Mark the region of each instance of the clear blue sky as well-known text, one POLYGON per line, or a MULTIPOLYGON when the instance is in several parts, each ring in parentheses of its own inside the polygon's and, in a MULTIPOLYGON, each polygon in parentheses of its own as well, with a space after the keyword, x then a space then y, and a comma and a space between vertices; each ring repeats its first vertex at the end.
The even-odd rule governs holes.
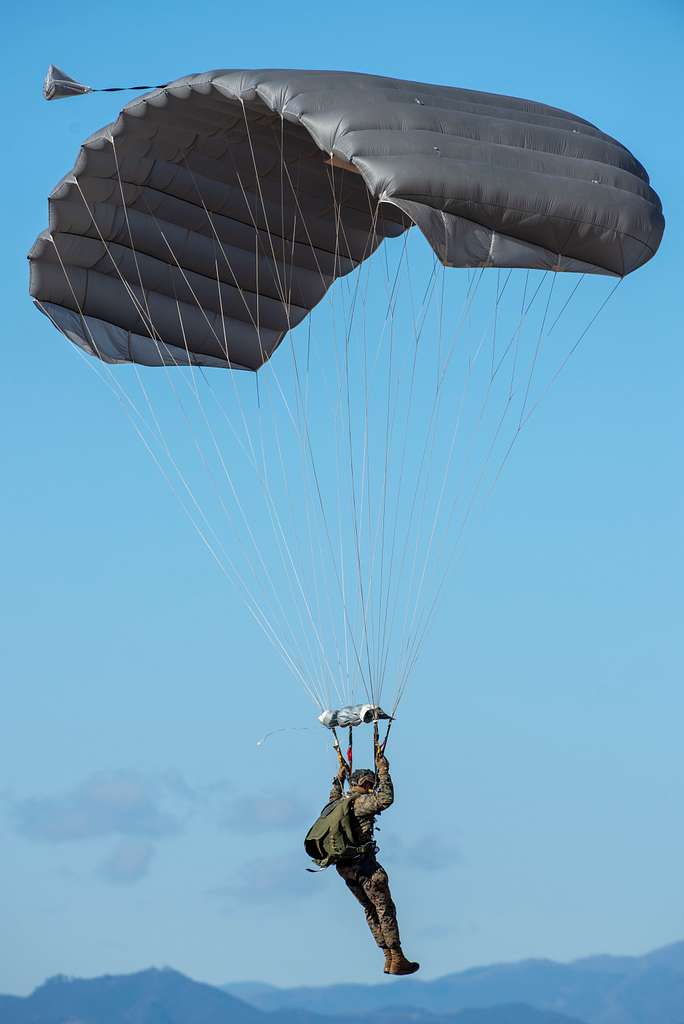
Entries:
POLYGON ((391 756, 399 797, 380 834, 409 951, 431 976, 481 962, 536 956, 570 958, 598 951, 633 954, 684 937, 681 731, 684 714, 682 479, 683 414, 681 61, 684 14, 677 0, 550 5, 540 2, 344 4, 136 4, 15 6, 5 15, 2 285, 5 339, 0 401, 4 498, 2 503, 0 872, 3 878, 1 992, 24 993, 52 973, 94 975, 168 964, 210 983, 255 978, 280 984, 378 978, 378 963, 358 910, 334 875, 306 876, 300 852, 301 835, 324 794, 334 761, 316 732, 284 734, 258 749, 255 740, 272 726, 309 726, 312 710, 182 519, 114 401, 31 305, 26 292, 25 252, 46 221, 46 194, 73 162, 79 141, 114 116, 122 99, 105 95, 48 105, 40 97, 41 78, 50 61, 93 86, 155 82, 214 67, 317 67, 359 70, 531 97, 579 113, 625 143, 647 166, 669 222, 658 258, 628 280, 531 423, 490 504, 471 531, 461 567, 445 592, 428 645, 404 704, 391 756))

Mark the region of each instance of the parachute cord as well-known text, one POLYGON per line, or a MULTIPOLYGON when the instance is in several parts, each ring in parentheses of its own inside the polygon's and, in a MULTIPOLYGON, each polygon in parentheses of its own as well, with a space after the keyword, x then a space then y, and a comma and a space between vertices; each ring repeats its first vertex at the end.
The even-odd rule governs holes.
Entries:
POLYGON ((387 745, 395 714, 397 709, 396 705, 399 702, 396 702, 392 712, 392 718, 389 720, 386 731, 385 736, 380 748, 382 754, 384 755, 385 751, 387 745))
MULTIPOLYGON (((213 441, 225 475, 230 487, 245 526, 263 570, 279 603, 284 622, 289 626, 289 620, 277 596, 273 582, 270 578, 270 574, 263 560, 259 547, 253 534, 224 461, 214 433, 209 425, 208 420, 195 381, 194 367, 187 342, 185 331, 174 281, 171 275, 171 283, 176 298, 176 302, 180 325, 186 352, 195 397, 213 441)), ((157 339, 159 335, 153 323, 147 298, 142 279, 137 253, 133 239, 123 185, 115 142, 112 136, 110 140, 113 150, 122 204, 130 243, 140 287, 151 329, 151 333, 158 351, 159 357, 163 360, 157 339)), ((111 261, 125 286, 126 283, 100 231, 79 184, 77 183, 81 196, 101 239, 107 253, 111 261)), ((201 461, 214 487, 216 487, 214 476, 207 463, 201 445, 195 437, 194 442, 201 461)), ((182 401, 166 369, 167 374, 171 387, 188 426, 194 436, 191 424, 184 409, 182 401)), ((231 518, 220 493, 217 493, 217 498, 230 525, 231 518)), ((135 370, 139 383, 151 409, 151 404, 136 366, 135 370)), ((224 327, 224 338, 226 355, 228 358, 228 350, 224 327)), ((160 230, 161 235, 169 248, 171 248, 162 231, 160 230)), ((256 580, 258 576, 250 563, 250 568, 256 580)), ((181 365, 172 355, 172 360, 175 366, 181 365)), ((161 437, 161 427, 154 416, 157 427, 161 437)), ((180 267, 172 250, 172 255, 176 263, 180 267)), ((219 284, 219 301, 221 301, 220 282, 219 284)), ((291 643, 295 635, 291 635, 291 643)), ((131 290, 127 288, 132 297, 131 290)), ((152 215, 156 224, 156 218, 152 215)), ((322 703, 319 698, 318 704, 322 703)))
MULTIPOLYGON (((487 469, 501 430, 510 409, 513 397, 513 375, 507 400, 491 441, 488 452, 470 497, 469 502, 458 532, 459 541, 463 534, 486 474, 487 469)), ((404 664, 398 695, 403 693, 415 660, 411 653, 420 620, 424 617, 418 615, 420 599, 423 587, 421 583, 415 602, 410 626, 406 631, 407 637, 403 656, 404 664)), ((527 276, 526 278, 520 319, 513 336, 519 339, 522 327, 548 275, 545 272, 530 302, 525 306, 525 299, 527 292, 527 276)), ((489 399, 489 387, 480 410, 475 431, 470 435, 464 455, 467 456, 482 425, 484 409, 489 399)), ((475 352, 469 359, 468 373, 462 394, 462 400, 470 381, 471 373, 481 351, 484 340, 484 335, 475 352)), ((459 497, 458 493, 452 503, 444 532, 445 541, 448 537, 457 512, 459 497)), ((460 429, 460 414, 452 438, 452 450, 460 429)), ((549 301, 547 301, 544 317, 548 314, 549 301)), ((511 347, 510 341, 506 348, 507 353, 511 347)), ((543 336, 543 323, 541 332, 543 336)))
MULTIPOLYGON (((580 344, 600 314, 616 292, 624 280, 624 277, 621 277, 599 307, 560 365, 547 385, 543 393, 529 411, 521 424, 521 428, 523 427, 542 402, 580 344)), ((549 332, 553 329, 554 324, 549 332)))
MULTIPOLYGON (((344 595, 344 589, 334 554, 322 492, 308 426, 306 420, 302 425, 304 433, 305 446, 309 459, 322 516, 334 570, 340 592, 343 597, 343 606, 346 625, 352 644, 353 651, 364 687, 369 698, 370 696, 360 655, 355 640, 344 595)), ((283 161, 284 169, 298 209, 300 212, 309 242, 315 257, 317 266, 324 282, 325 278, 320 268, 320 264, 315 254, 315 250, 305 218, 301 212, 301 206, 286 163, 283 161)), ((297 363, 293 353, 294 364, 298 393, 301 397, 301 385, 297 363)), ((359 263, 363 263, 366 253, 365 251, 359 263)), ((250 215, 254 219, 250 207, 250 215)), ((302 436, 298 429, 298 436, 302 436)))
MULTIPOLYGON (((224 562, 230 565, 232 570, 237 576, 245 592, 249 595, 248 608, 250 608, 249 600, 254 603, 260 617, 254 616, 262 625, 266 624, 268 628, 277 638, 277 633, 268 619, 260 604, 252 594, 226 552, 224 547, 218 535, 208 519, 204 510, 199 503, 190 485, 170 451, 152 404, 137 367, 134 362, 134 370, 143 395, 146 401, 149 413, 155 426, 157 435, 170 465, 173 469, 196 511, 204 523, 204 527, 200 527, 193 515, 178 496, 180 503, 200 537, 225 574, 224 562), (213 540, 209 540, 209 536, 213 536, 213 540), (217 550, 222 553, 219 557, 217 550)), ((66 280, 69 286, 84 324, 90 337, 93 348, 99 358, 103 361, 71 284, 69 276, 56 243, 53 238, 53 244, 66 280)), ((134 429, 138 435, 172 489, 176 493, 172 483, 156 455, 137 425, 133 422, 134 429)), ((118 267, 113 259, 106 242, 101 236, 103 245, 118 272, 118 267)), ((136 408, 121 386, 117 382, 116 387, 126 398, 129 404, 136 408)), ((86 207, 99 234, 99 229, 86 202, 86 207)), ((315 702, 323 711, 323 702, 316 696, 315 702)), ((163 359, 156 338, 152 335, 158 350, 159 358, 163 359)), ((177 401, 185 416, 181 399, 176 395, 177 401)), ((136 413, 144 424, 144 418, 137 409, 136 413)), ((278 637, 278 642, 284 653, 285 649, 278 637)), ((287 656, 292 666, 296 663, 287 656)), ((110 377, 115 380, 111 370, 109 370, 110 377)), ((310 689, 305 685, 306 690, 313 696, 310 689)), ((155 331, 153 323, 151 331, 155 331)), ((302 675, 298 669, 296 674, 302 675)), ((81 192, 84 202, 85 198, 81 192)))
MULTIPOLYGON (((407 628, 407 617, 404 621, 403 635, 410 636, 414 627, 420 604, 428 568, 430 564, 434 543, 440 521, 441 513, 456 447, 458 428, 454 433, 448 457, 442 476, 438 499, 436 504, 425 552, 421 557, 422 569, 416 586, 418 545, 416 541, 414 562, 412 566, 409 589, 409 593, 416 595, 413 604, 413 613, 407 628)), ((480 408, 476 424, 468 446, 472 445, 482 426, 484 414, 488 405, 491 393, 494 358, 492 356, 492 367, 490 371, 490 381, 480 408)), ((500 278, 497 274, 496 297, 493 315, 493 347, 495 343, 499 306, 512 272, 510 270, 501 289, 500 278)), ((421 523, 425 517, 425 508, 429 486, 426 478, 422 507, 417 520, 421 523)), ((479 358, 488 330, 488 326, 483 333, 481 341, 472 358, 472 364, 479 358)), ((499 428, 497 428, 493 444, 498 436, 499 428)), ((483 468, 487 467, 488 457, 483 468)), ((477 482, 476 491, 480 488, 477 482)), ((545 318, 541 330, 543 332, 545 318)))
MULTIPOLYGON (((370 693, 370 700, 374 703, 373 676, 368 631, 368 619, 366 607, 366 597, 364 589, 359 531, 359 513, 357 505, 354 453, 353 445, 349 363, 352 326, 361 282, 361 268, 358 268, 356 281, 347 323, 345 325, 344 348, 344 373, 346 401, 347 439, 349 462, 351 508, 355 550, 355 559, 357 580, 363 628, 363 636, 362 645, 365 649, 365 656, 368 672, 368 686, 370 693)), ((335 164, 331 164, 328 174, 335 216, 335 246, 336 260, 339 265, 340 247, 340 228, 342 212, 342 192, 344 184, 344 177, 341 184, 339 201, 335 188, 335 164)))
MULTIPOLYGON (((417 478, 413 491, 404 541, 401 545, 401 557, 394 590, 394 597, 391 601, 392 581, 395 565, 395 554, 398 537, 398 515, 404 477, 405 456, 408 430, 408 422, 406 426, 402 451, 399 485, 395 502, 396 507, 392 537, 388 582, 383 625, 383 645, 384 655, 381 678, 381 687, 387 670, 391 646, 391 639, 394 633, 399 606, 400 583, 403 578, 410 536, 425 462, 428 457, 436 428, 443 387, 455 348, 465 330, 465 325, 483 279, 484 270, 480 269, 479 274, 473 275, 466 292, 462 307, 443 366, 439 367, 439 373, 435 388, 435 392, 421 453, 417 478)), ((456 431, 460 426, 460 412, 456 419, 456 431)), ((459 409, 463 402, 463 391, 458 401, 459 409)))
MULTIPOLYGON (((217 442, 215 436, 210 426, 209 429, 214 440, 214 444, 217 449, 223 469, 232 491, 237 504, 238 508, 242 515, 243 520, 250 536, 256 554, 261 564, 266 577, 270 581, 272 593, 276 596, 276 600, 278 600, 275 586, 265 565, 257 542, 245 517, 245 513, 242 509, 234 487, 231 482, 230 475, 227 470, 217 442)), ((145 319, 142 309, 140 305, 127 282, 123 277, 113 256, 110 251, 106 241, 103 236, 94 218, 94 214, 90 209, 88 204, 78 182, 76 183, 84 203, 87 209, 105 249, 108 254, 110 259, 123 283, 130 297, 142 318, 145 319)), ((198 308, 202 313, 220 346, 220 341, 216 332, 213 328, 206 315, 184 271, 176 257, 175 253, 164 232, 159 225, 155 216, 148 206, 148 212, 159 229, 160 235, 168 248, 173 259, 185 282, 193 297, 198 308)), ((141 292, 145 301, 146 308, 149 313, 149 310, 144 289, 142 286, 142 281, 140 273, 137 255, 133 241, 126 206, 122 180, 120 175, 118 159, 113 138, 110 138, 114 150, 116 167, 119 180, 119 183, 129 236, 134 257, 135 264, 139 277, 141 288, 141 292)), ((238 402, 241 412, 243 420, 243 424, 253 457, 253 465, 256 470, 256 455, 245 419, 243 407, 238 395, 238 402)), ((160 360, 165 364, 165 360, 160 350, 158 338, 159 336, 150 317, 149 329, 152 340, 154 341, 157 348, 160 360)), ((224 338, 224 344, 221 346, 225 354, 230 368, 232 369, 232 366, 228 350, 227 339, 225 332, 225 319, 222 312, 222 303, 221 305, 221 318, 223 326, 224 338)), ((207 466, 202 452, 198 446, 197 440, 195 438, 195 446, 198 450, 198 453, 209 474, 211 480, 213 480, 213 476, 207 466)), ((192 362, 185 337, 184 327, 182 323, 182 317, 181 320, 181 330, 184 340, 189 363, 192 367, 192 362)), ((173 393, 174 393, 182 411, 183 411, 183 406, 180 397, 176 394, 176 390, 172 382, 169 377, 173 393)), ((201 400, 197 392, 196 393, 197 399, 205 420, 209 426, 207 418, 202 406, 201 400)), ((266 478, 265 485, 270 508, 272 504, 272 500, 270 500, 270 489, 268 485, 268 481, 266 478)), ((320 696, 316 698, 316 702, 321 709, 323 708, 324 700, 320 696)), ((144 394, 147 395, 136 367, 135 368, 136 374, 144 394)), ((218 277, 218 268, 216 264, 217 282, 219 289, 219 302, 221 303, 220 281, 218 277)), ((280 605, 281 610, 285 623, 289 625, 289 620, 282 607, 282 605, 280 605)), ((226 507, 221 498, 218 499, 224 511, 230 520, 226 507)), ((176 471, 186 487, 188 486, 178 468, 176 465, 176 471)), ((247 305, 242 289, 238 286, 243 302, 247 305)), ((170 354, 172 363, 177 366, 179 365, 176 359, 170 354)), ((254 571, 253 567, 250 567, 255 578, 258 579, 259 577, 254 571)), ((304 601, 310 614, 310 610, 306 601, 306 596, 303 595, 304 601)), ((329 672, 332 672, 330 665, 327 663, 327 659, 325 660, 329 672)), ((172 463, 173 465, 173 460, 167 450, 167 455, 172 463)), ((302 635, 307 636, 308 634, 306 630, 304 630, 302 635)), ((157 422, 157 426, 158 432, 162 430, 157 422)), ((258 328, 258 324, 256 324, 257 335, 259 336, 258 328)), ((177 301, 177 305, 180 318, 180 309, 177 301)), ((294 640, 294 636, 292 636, 290 640, 294 640)), ((149 397, 147 397, 148 404, 149 406, 149 397)), ((282 529, 281 527, 281 536, 283 536, 282 529)), ((286 547, 288 542, 284 541, 286 547)), ((203 203, 206 213, 206 207, 203 203)), ((314 632, 316 632, 314 623, 314 632)), ((263 480, 261 484, 265 484, 263 480)), ((294 647, 297 647, 296 642, 294 647)), ((175 284, 174 286, 174 293, 175 291, 175 284)), ((167 369, 167 376, 168 374, 168 367, 167 369)), ((197 503, 193 497, 196 505, 197 503)), ((301 584, 300 586, 300 593, 301 591, 301 584)))
POLYGON ((352 419, 350 389, 349 353, 352 325, 361 278, 361 273, 358 273, 353 303, 351 308, 349 325, 345 340, 345 361, 344 359, 346 388, 347 429, 353 523, 356 554, 356 564, 364 634, 364 643, 368 669, 371 698, 373 698, 373 674, 370 647, 368 625, 367 596, 365 592, 363 577, 357 502, 352 430, 352 419))
MULTIPOLYGON (((342 557, 342 537, 340 531, 340 552, 341 560, 339 569, 334 554, 323 497, 320 491, 318 478, 307 428, 307 438, 309 455, 311 460, 311 467, 318 495, 318 500, 326 528, 326 532, 338 586, 341 592, 345 623, 345 645, 347 636, 351 642, 361 681, 365 688, 369 699, 372 699, 366 680, 366 674, 360 663, 360 658, 347 608, 345 593, 344 563, 342 557)), ((301 210, 288 167, 286 162, 285 170, 299 210, 301 210)), ((301 215, 308 239, 315 257, 315 252, 303 212, 301 215)), ((364 255, 357 261, 352 258, 348 247, 350 262, 363 263, 368 253, 368 240, 364 255)), ((336 244, 336 264, 339 264, 339 240, 336 244)), ((339 234, 339 225, 336 219, 336 234, 339 234)), ((334 294, 331 298, 331 305, 334 309, 334 294)), ((338 528, 341 529, 341 521, 338 516, 338 528)), ((316 256, 316 265, 320 272, 318 260, 316 256)))
MULTIPOLYGON (((458 534, 449 554, 444 560, 444 566, 433 599, 416 632, 412 645, 411 655, 404 671, 395 703, 394 714, 418 658, 445 585, 458 555, 465 527, 474 507, 474 498, 470 504, 466 515, 460 526, 458 534)), ((555 372, 541 396, 528 411, 525 417, 516 429, 514 436, 502 458, 492 483, 485 497, 485 501, 490 501, 514 446, 522 430, 548 393, 589 331, 618 289, 624 278, 620 278, 599 306, 577 338, 555 372)))
MULTIPOLYGON (((333 565, 339 588, 343 598, 343 603, 346 625, 359 671, 361 680, 368 698, 372 703, 372 693, 369 689, 370 679, 366 682, 366 675, 361 662, 361 655, 355 640, 354 633, 347 609, 347 603, 344 597, 344 565, 341 561, 341 571, 337 566, 334 556, 325 507, 309 432, 308 425, 305 421, 304 426, 308 451, 322 515, 330 550, 333 557, 333 565)), ((360 279, 357 275, 354 300, 351 311, 352 319, 359 287, 360 279)), ((368 242, 371 236, 369 232, 363 255, 359 263, 363 263, 368 253, 368 242)), ((295 368, 298 390, 300 387, 299 372, 295 359, 295 368)), ((351 328, 351 319, 349 327, 345 333, 347 347, 351 328)), ((339 245, 336 240, 336 261, 339 261, 339 245)), ((356 515, 353 521, 356 527, 356 515)))
POLYGON ((350 724, 348 732, 348 742, 347 759, 349 767, 350 779, 351 782, 351 776, 353 769, 353 729, 350 724))
MULTIPOLYGON (((234 379, 233 384, 242 419, 244 431, 252 453, 253 467, 263 488, 273 525, 276 539, 282 554, 282 544, 287 552, 288 559, 300 596, 304 602, 319 649, 323 656, 326 672, 333 678, 332 668, 323 650, 322 642, 312 616, 308 601, 299 580, 273 497, 268 476, 268 469, 262 448, 262 462, 263 474, 259 470, 252 438, 247 423, 242 402, 237 392, 234 379)), ((272 361, 268 360, 261 346, 260 334, 258 320, 255 321, 250 312, 250 318, 257 334, 259 341, 261 356, 273 377, 289 418, 296 432, 299 430, 272 361)), ((164 233, 160 227, 160 232, 186 284, 214 335, 218 339, 216 333, 203 310, 185 273, 164 233)), ((244 303, 248 307, 242 290, 237 282, 236 276, 233 272, 221 241, 216 233, 217 239, 244 303)), ((211 216, 202 197, 193 173, 185 159, 185 165, 192 177, 201 199, 203 207, 215 231, 211 216)), ((223 349, 230 366, 230 360, 225 332, 225 320, 222 314, 224 337, 223 349)), ((236 168, 235 169, 247 207, 251 212, 242 180, 236 168)), ((259 228, 252 214, 253 225, 258 239, 259 228)), ((275 252, 271 241, 272 258, 275 264, 275 252)), ((156 221, 153 212, 147 209, 151 216, 156 221)), ((269 238, 271 234, 266 221, 269 238)), ((219 287, 219 302, 221 296, 219 287)))
MULTIPOLYGON (((198 535, 222 573, 231 585, 237 584, 240 589, 248 611, 294 675, 298 677, 314 702, 323 710, 323 706, 318 698, 309 687, 302 669, 288 652, 268 618, 248 587, 237 568, 219 543, 218 551, 187 505, 177 487, 132 414, 145 424, 145 419, 131 398, 116 379, 105 358, 100 352, 77 299, 56 245, 57 254, 94 352, 107 371, 110 379, 106 379, 78 346, 73 346, 84 363, 112 393, 120 404, 132 427, 198 535)), ((36 303, 60 332, 62 330, 42 303, 36 303)), ((180 481, 184 483, 182 475, 178 473, 180 481)))

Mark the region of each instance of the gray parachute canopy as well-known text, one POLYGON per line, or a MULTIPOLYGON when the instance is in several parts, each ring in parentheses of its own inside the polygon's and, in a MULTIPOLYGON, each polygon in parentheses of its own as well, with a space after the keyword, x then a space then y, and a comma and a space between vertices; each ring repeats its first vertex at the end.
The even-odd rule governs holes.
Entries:
POLYGON ((624 276, 645 263, 657 250, 664 227, 661 205, 643 167, 626 148, 585 120, 557 108, 510 97, 355 73, 278 70, 220 70, 184 77, 127 104, 117 120, 83 142, 76 164, 49 196, 49 226, 30 251, 30 291, 38 305, 70 340, 105 361, 156 365, 182 363, 256 370, 267 360, 290 328, 303 320, 335 280, 356 267, 384 241, 416 223, 444 265, 459 267, 522 267, 624 276))

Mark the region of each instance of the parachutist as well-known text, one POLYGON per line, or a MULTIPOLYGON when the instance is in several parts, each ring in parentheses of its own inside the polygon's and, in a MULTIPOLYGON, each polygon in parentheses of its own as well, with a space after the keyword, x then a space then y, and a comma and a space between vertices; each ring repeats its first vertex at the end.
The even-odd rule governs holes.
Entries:
POLYGON ((323 867, 334 863, 338 873, 361 905, 373 938, 385 957, 384 972, 391 975, 407 975, 415 973, 420 964, 407 960, 402 950, 395 906, 391 895, 387 873, 376 857, 377 847, 374 841, 374 827, 377 816, 393 804, 394 790, 387 759, 380 747, 376 747, 376 770, 358 769, 351 773, 349 793, 345 798, 343 787, 348 765, 341 763, 329 794, 329 802, 307 836, 306 847, 311 855, 314 850, 323 856, 316 859, 323 867))

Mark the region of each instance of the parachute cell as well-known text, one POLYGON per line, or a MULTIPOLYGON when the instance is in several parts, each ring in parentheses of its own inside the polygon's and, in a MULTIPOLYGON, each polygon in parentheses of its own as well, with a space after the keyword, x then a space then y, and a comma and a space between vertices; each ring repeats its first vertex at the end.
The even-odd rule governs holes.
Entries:
POLYGON ((619 143, 580 117, 539 103, 474 91, 343 72, 221 70, 185 77, 128 104, 115 123, 94 134, 82 146, 76 165, 51 194, 49 226, 30 250, 31 295, 69 339, 106 362, 134 362, 151 365, 188 363, 256 370, 270 357, 288 331, 302 321, 334 282, 362 263, 387 237, 400 235, 411 223, 417 224, 444 265, 466 267, 518 267, 624 276, 648 260, 658 248, 664 225, 660 203, 641 164, 619 143))

